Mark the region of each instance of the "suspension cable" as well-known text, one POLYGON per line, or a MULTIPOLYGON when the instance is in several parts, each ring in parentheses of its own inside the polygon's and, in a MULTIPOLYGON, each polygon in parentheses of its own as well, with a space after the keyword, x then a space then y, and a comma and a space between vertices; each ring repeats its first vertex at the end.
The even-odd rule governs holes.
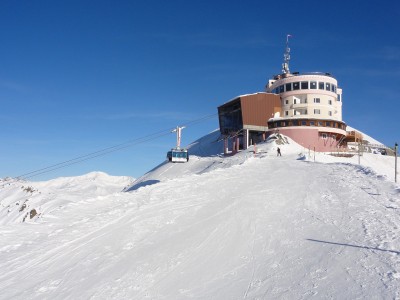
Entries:
MULTIPOLYGON (((12 180, 24 180, 57 170, 63 168, 89 160, 93 159, 97 157, 106 155, 135 145, 147 142, 161 137, 170 134, 172 129, 170 128, 153 133, 142 137, 131 140, 109 147, 87 154, 58 163, 39 169, 17 176, 12 180)), ((202 117, 198 119, 193 120, 181 125, 186 126, 193 125, 198 123, 203 122, 216 116, 218 114, 210 114, 202 117)))

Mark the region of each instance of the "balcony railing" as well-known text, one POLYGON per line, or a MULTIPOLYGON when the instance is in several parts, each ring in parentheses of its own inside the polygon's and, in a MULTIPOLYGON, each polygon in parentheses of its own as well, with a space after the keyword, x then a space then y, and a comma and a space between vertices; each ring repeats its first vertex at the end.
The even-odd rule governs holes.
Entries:
POLYGON ((294 108, 302 108, 306 109, 308 106, 308 104, 306 103, 297 103, 296 104, 292 104, 291 103, 290 108, 296 109, 294 108))

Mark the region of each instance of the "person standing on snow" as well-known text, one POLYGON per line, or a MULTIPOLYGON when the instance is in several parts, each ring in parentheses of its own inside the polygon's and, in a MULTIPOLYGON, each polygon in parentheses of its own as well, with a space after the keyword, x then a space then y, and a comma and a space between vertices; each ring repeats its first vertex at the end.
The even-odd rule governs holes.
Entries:
POLYGON ((277 149, 277 156, 281 156, 281 152, 279 146, 277 149))

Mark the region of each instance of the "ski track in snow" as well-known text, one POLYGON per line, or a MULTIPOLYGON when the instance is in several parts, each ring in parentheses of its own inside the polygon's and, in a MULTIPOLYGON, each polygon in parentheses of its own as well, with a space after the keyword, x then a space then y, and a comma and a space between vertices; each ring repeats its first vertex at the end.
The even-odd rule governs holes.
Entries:
MULTIPOLYGON (((392 183, 373 173, 370 169, 346 163, 322 163, 296 160, 296 154, 285 155, 285 144, 281 148, 285 156, 277 158, 271 145, 265 149, 258 145, 262 153, 254 158, 249 154, 228 158, 191 158, 190 164, 167 164, 159 168, 158 183, 141 187, 131 192, 119 192, 89 197, 77 193, 52 196, 53 201, 64 201, 62 207, 43 215, 39 222, 9 224, 0 228, 0 299, 311 299, 400 299, 400 219, 399 215, 400 195, 392 183), (184 170, 185 165, 196 169, 196 175, 184 170), (171 177, 178 169, 181 177, 171 177)), ((151 179, 152 173, 145 176, 141 180, 151 179)))

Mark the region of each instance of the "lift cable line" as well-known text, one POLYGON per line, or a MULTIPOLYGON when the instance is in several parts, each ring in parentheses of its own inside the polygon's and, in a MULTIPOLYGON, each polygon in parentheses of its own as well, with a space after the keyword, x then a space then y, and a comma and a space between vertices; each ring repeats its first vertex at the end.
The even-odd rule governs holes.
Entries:
POLYGON ((37 175, 45 173, 50 169, 50 171, 61 168, 65 166, 71 165, 81 161, 88 160, 92 158, 100 156, 120 149, 122 148, 129 147, 133 143, 141 143, 141 140, 147 137, 157 136, 156 135, 168 131, 164 131, 152 134, 145 137, 140 138, 132 140, 113 146, 100 150, 84 155, 65 161, 40 169, 23 174, 16 177, 16 179, 24 179, 36 176, 37 175))
MULTIPOLYGON (((20 179, 24 180, 57 170, 63 168, 86 161, 97 157, 102 156, 130 147, 134 144, 136 145, 150 141, 170 134, 173 128, 168 128, 170 129, 163 130, 135 139, 113 146, 100 150, 68 160, 43 168, 26 173, 25 173, 14 178, 17 180, 20 179)), ((193 125, 207 120, 213 118, 218 114, 210 114, 202 117, 188 122, 182 125, 186 127, 189 125, 193 125)))
POLYGON ((47 167, 40 170, 34 171, 17 177, 17 179, 26 179, 34 177, 60 169, 66 167, 76 164, 102 156, 127 148, 132 146, 133 142, 136 145, 152 140, 153 140, 166 135, 170 132, 164 133, 161 132, 157 135, 153 134, 148 136, 148 139, 142 138, 135 140, 122 144, 105 149, 83 156, 76 158, 47 167), (26 175, 31 174, 28 176, 26 175))

